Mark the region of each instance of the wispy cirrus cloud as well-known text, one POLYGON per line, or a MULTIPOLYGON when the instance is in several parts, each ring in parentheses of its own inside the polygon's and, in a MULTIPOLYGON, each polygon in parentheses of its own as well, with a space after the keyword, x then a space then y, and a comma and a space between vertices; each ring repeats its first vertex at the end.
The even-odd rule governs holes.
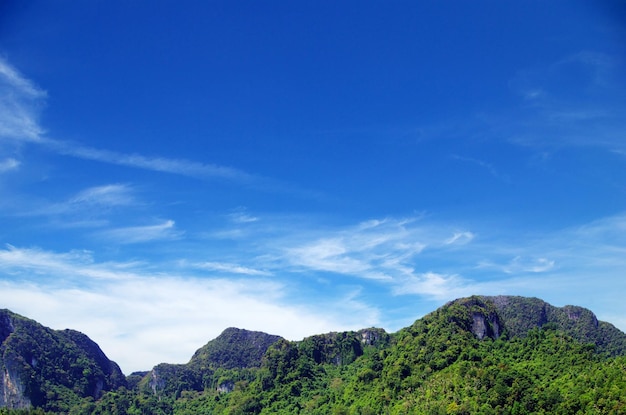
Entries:
POLYGON ((473 240, 475 236, 472 232, 466 231, 462 232, 456 232, 448 239, 443 242, 447 245, 456 244, 463 244, 471 242, 472 238, 473 240))
POLYGON ((129 244, 142 243, 159 240, 173 240, 182 237, 182 232, 176 229, 174 220, 165 220, 163 222, 151 225, 125 227, 109 229, 98 233, 99 236, 116 242, 122 244, 129 244))
POLYGON ((273 273, 266 271, 252 268, 237 264, 225 262, 213 262, 209 261, 207 262, 195 263, 191 265, 196 268, 211 271, 215 271, 223 273, 234 274, 248 275, 255 276, 269 276, 273 273))
MULTIPOLYGON (((337 276, 373 281, 396 295, 418 295, 426 298, 449 299, 472 294, 525 294, 546 297, 546 292, 552 293, 553 298, 576 298, 577 292, 601 292, 604 297, 611 297, 611 286, 624 286, 621 270, 626 266, 626 220, 623 215, 616 215, 579 227, 538 234, 517 232, 516 236, 496 237, 500 232, 487 227, 476 230, 456 230, 448 225, 388 218, 341 229, 329 230, 322 236, 310 236, 297 242, 288 239, 283 246, 284 258, 293 271, 322 272, 337 276), (592 278, 602 274, 602 287, 592 278)), ((583 305, 589 298, 585 296, 578 301, 583 305)), ((308 232, 293 230, 301 234, 308 232)))
POLYGON ((132 194, 132 190, 129 185, 116 183, 99 186, 90 187, 80 192, 70 199, 69 203, 74 204, 104 206, 127 206, 135 203, 135 200, 132 194))
POLYGON ((113 183, 105 185, 89 187, 61 201, 52 201, 41 199, 23 201, 16 206, 14 215, 24 217, 47 217, 58 226, 73 226, 79 223, 100 226, 107 223, 103 218, 114 209, 123 208, 139 205, 141 203, 136 199, 134 189, 128 184, 113 183))
POLYGON ((426 250, 436 252, 449 249, 456 245, 470 242, 473 238, 473 232, 452 230, 445 226, 420 225, 417 218, 403 219, 386 218, 382 220, 372 220, 361 223, 354 227, 336 231, 332 236, 322 237, 291 247, 285 248, 285 255, 290 264, 305 269, 336 273, 358 278, 395 282, 416 274, 415 268, 419 262, 419 255, 426 250))
POLYGON ((84 146, 80 144, 50 139, 42 140, 42 144, 60 154, 75 157, 82 159, 159 172, 181 175, 201 179, 219 178, 253 184, 261 179, 255 176, 234 168, 182 159, 174 159, 162 157, 153 157, 137 154, 127 154, 84 146))
POLYGON ((38 123, 38 115, 47 95, 45 91, 39 88, 32 82, 23 76, 11 65, 4 58, 0 57, 0 138, 29 142, 38 141, 44 131, 38 123))
POLYGON ((8 172, 13 170, 17 170, 20 166, 21 162, 13 158, 7 158, 5 159, 0 161, 0 174, 8 172))
POLYGON ((0 58, 0 138, 22 144, 28 143, 35 144, 61 155, 110 164, 202 179, 222 179, 256 187, 275 190, 285 186, 268 179, 257 176, 236 168, 189 160, 137 154, 128 154, 87 146, 77 143, 51 138, 40 124, 38 115, 47 98, 47 93, 25 77, 5 59, 0 58))
POLYGON ((240 224, 251 223, 255 222, 259 220, 259 218, 252 215, 248 214, 245 208, 240 207, 228 215, 229 218, 232 222, 240 224))
POLYGON ((506 182, 510 182, 510 178, 507 176, 498 172, 498 171, 491 163, 471 157, 467 157, 454 154, 450 156, 452 159, 471 164, 478 166, 486 170, 490 175, 499 180, 506 182))
POLYGON ((511 89, 524 99, 524 104, 514 116, 505 120, 497 134, 506 137, 513 143, 535 147, 557 147, 572 146, 599 147, 618 152, 626 151, 626 141, 623 137, 626 115, 626 103, 623 98, 626 86, 621 75, 624 70, 621 58, 593 51, 581 51, 554 62, 520 71, 511 82, 511 89))

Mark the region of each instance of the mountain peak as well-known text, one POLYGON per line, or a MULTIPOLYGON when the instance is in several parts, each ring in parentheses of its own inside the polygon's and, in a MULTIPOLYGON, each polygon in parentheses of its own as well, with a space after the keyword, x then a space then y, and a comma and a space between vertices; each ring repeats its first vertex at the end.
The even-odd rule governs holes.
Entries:
POLYGON ((210 341, 195 352, 189 363, 191 366, 210 367, 219 367, 227 369, 239 368, 256 367, 260 366, 263 355, 271 345, 283 337, 272 335, 263 332, 229 327, 222 332, 218 337, 210 341))
POLYGON ((510 296, 480 296, 480 298, 494 305, 510 337, 524 337, 530 330, 550 325, 565 332, 579 342, 594 344, 598 352, 616 355, 626 353, 626 335, 610 323, 599 321, 593 312, 583 307, 570 305, 559 307, 554 306, 540 299, 532 297, 510 296))

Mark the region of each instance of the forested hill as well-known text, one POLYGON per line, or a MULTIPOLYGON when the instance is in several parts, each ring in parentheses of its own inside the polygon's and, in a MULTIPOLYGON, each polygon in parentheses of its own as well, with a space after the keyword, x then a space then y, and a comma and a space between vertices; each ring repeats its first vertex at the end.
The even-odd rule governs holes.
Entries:
POLYGON ((118 365, 107 358, 98 345, 82 333, 72 330, 51 330, 32 320, 6 310, 0 310, 0 407, 20 408, 41 407, 57 413, 64 412, 84 399, 98 399, 106 392, 126 386, 126 380, 118 365))
POLYGON ((30 407, 32 413, 107 414, 420 414, 626 413, 626 335, 609 323, 599 322, 591 311, 576 306, 556 307, 536 298, 501 296, 493 297, 476 296, 452 301, 396 333, 373 328, 350 332, 320 334, 295 342, 264 333, 230 328, 198 350, 185 365, 160 364, 151 370, 121 379, 119 369, 84 335, 70 331, 53 331, 7 311, 0 313, 2 393, 21 391, 21 398, 1 401, 5 407, 30 407), (22 379, 21 389, 5 381, 9 379, 22 379), (38 335, 47 340, 39 343, 38 335))
POLYGON ((562 307, 555 307, 540 299, 515 296, 497 296, 493 297, 480 297, 485 301, 493 303, 508 332, 509 337, 525 336, 529 330, 549 324, 571 336, 582 343, 590 343, 595 345, 598 352, 605 352, 613 355, 626 354, 626 335, 614 326, 608 322, 598 321, 594 313, 582 307, 569 305, 562 307))

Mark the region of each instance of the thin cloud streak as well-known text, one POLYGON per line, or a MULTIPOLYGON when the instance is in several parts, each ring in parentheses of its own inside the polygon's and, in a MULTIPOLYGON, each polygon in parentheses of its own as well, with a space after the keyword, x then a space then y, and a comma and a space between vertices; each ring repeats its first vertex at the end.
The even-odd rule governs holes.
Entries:
POLYGON ((111 229, 97 233, 98 235, 106 239, 113 240, 121 244, 127 244, 144 243, 157 240, 171 240, 180 238, 182 236, 182 232, 175 230, 175 222, 172 220, 167 220, 163 222, 153 225, 127 227, 111 229))
POLYGON ((148 157, 136 154, 126 154, 83 146, 79 144, 50 139, 46 139, 41 142, 59 154, 89 160, 118 165, 186 176, 201 179, 220 178, 249 183, 253 183, 261 179, 257 177, 233 168, 209 164, 205 164, 187 160, 158 157, 148 157))
POLYGON ((44 105, 47 93, 37 87, 29 80, 23 76, 5 60, 0 57, 0 138, 39 144, 58 154, 88 160, 129 167, 180 175, 200 179, 219 178, 270 190, 286 190, 285 186, 262 177, 256 176, 235 168, 181 159, 172 159, 164 157, 153 157, 137 154, 126 154, 103 149, 99 149, 65 141, 53 139, 45 136, 45 130, 40 126, 37 115, 40 108, 44 105))
POLYGON ((75 204, 97 205, 106 206, 127 206, 133 204, 134 200, 131 189, 128 185, 120 184, 107 184, 109 185, 97 186, 88 188, 80 192, 70 200, 70 203, 75 204))
POLYGON ((15 140, 19 142, 37 142, 44 132, 38 122, 38 112, 48 94, 36 86, 29 80, 24 77, 4 59, 0 57, 0 138, 15 140))
POLYGON ((494 133, 499 139, 503 137, 514 144, 532 147, 598 147, 613 151, 626 151, 626 143, 622 135, 625 129, 626 107, 623 98, 623 87, 619 78, 624 69, 620 60, 608 55, 591 51, 580 51, 548 65, 520 71, 510 83, 513 91, 524 99, 525 104, 515 115, 504 117, 494 125, 497 129, 494 133), (567 77, 572 74, 579 76, 577 88, 564 88, 558 78, 567 77), (519 112, 526 115, 520 117, 519 112))
POLYGON ((273 275, 270 272, 251 268, 236 264, 231 263, 217 262, 205 262, 201 263, 191 265, 196 268, 205 270, 223 272, 233 274, 238 274, 258 276, 269 276, 273 275))
POLYGON ((121 209, 139 205, 141 203, 136 199, 132 185, 115 183, 105 185, 89 187, 60 202, 44 200, 22 201, 14 215, 21 217, 46 217, 55 223, 62 223, 61 227, 74 226, 82 223, 81 227, 98 227, 108 224, 106 220, 100 219, 115 209, 121 209))

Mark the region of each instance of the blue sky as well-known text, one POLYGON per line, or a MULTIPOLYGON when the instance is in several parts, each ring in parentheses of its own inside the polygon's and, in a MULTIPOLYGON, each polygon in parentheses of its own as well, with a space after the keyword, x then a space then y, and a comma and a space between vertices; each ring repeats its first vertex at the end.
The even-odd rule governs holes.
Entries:
POLYGON ((626 331, 626 88, 624 7, 617 1, 286 2, 230 1, 94 1, 0 2, 0 305, 58 329, 69 327, 86 332, 127 374, 162 362, 185 363, 195 350, 230 326, 264 331, 294 340, 318 333, 376 326, 395 331, 452 299, 473 294, 533 295, 556 305, 577 304, 591 309, 601 318, 626 331))

